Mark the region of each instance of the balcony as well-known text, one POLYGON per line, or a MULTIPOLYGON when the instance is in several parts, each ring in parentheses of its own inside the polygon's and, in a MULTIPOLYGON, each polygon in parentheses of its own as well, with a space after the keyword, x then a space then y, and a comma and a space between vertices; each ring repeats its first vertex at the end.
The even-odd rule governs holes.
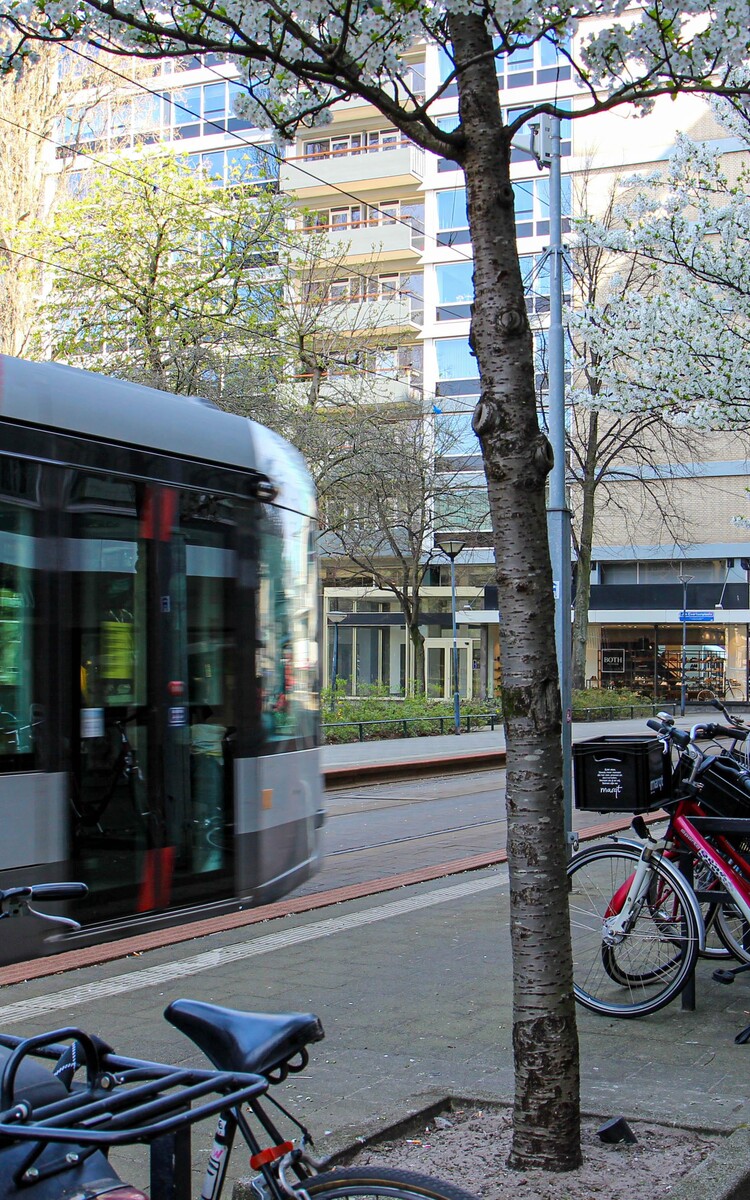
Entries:
POLYGON ((321 318, 330 329, 355 332, 374 329, 384 333, 389 330, 404 329, 413 330, 421 328, 424 315, 424 306, 421 298, 396 294, 390 297, 382 297, 378 299, 332 302, 321 312, 321 318))
POLYGON ((332 251, 340 253, 348 246, 347 255, 371 259, 378 254, 384 257, 395 257, 409 251, 421 256, 424 245, 424 231, 415 226, 402 221, 386 224, 375 221, 363 221, 356 225, 328 226, 327 231, 331 243, 332 251))
POLYGON ((347 149, 332 151, 326 154, 287 159, 281 165, 280 183, 283 191, 298 194, 328 188, 376 181, 380 184, 395 184, 422 179, 424 172, 424 150, 406 143, 392 147, 347 149))
MULTIPOLYGON (((416 373, 402 372, 399 378, 388 378, 372 371, 355 374, 325 377, 320 383, 320 394, 318 402, 322 408, 329 402, 338 406, 349 404, 355 409, 363 405, 413 404, 420 405, 422 401, 421 377, 416 373)), ((293 383, 292 393, 301 405, 309 402, 310 379, 300 375, 293 383)))

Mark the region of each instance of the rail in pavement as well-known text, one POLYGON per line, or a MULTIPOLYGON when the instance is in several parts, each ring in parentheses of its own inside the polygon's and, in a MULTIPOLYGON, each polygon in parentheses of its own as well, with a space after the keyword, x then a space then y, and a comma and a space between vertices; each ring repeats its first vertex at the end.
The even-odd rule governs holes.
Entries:
MULTIPOLYGON (((309 912, 332 905, 449 876, 494 866, 506 861, 505 850, 489 852, 324 892, 300 897, 291 897, 275 903, 189 923, 183 926, 171 926, 111 942, 62 952, 49 957, 0 967, 0 986, 112 961, 157 948, 294 914, 309 912)), ((323 747, 323 768, 326 776, 337 768, 352 773, 352 781, 367 781, 366 768, 391 769, 401 775, 421 769, 440 771, 503 764, 506 753, 502 729, 461 735, 448 735, 323 747)), ((606 733, 638 733, 646 731, 644 720, 573 724, 574 741, 606 733)), ((630 817, 624 813, 577 830, 582 840, 629 828, 630 817)))

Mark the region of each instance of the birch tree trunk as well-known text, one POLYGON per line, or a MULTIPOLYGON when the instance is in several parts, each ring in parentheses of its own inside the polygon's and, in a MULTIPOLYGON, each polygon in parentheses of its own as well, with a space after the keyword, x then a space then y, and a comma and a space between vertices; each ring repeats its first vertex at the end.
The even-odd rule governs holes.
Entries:
POLYGON ((516 1080, 513 1145, 509 1164, 567 1171, 580 1163, 579 1077, 565 869, 566 854, 562 797, 561 718, 554 637, 554 607, 545 506, 545 480, 553 462, 550 445, 538 425, 534 385, 533 348, 517 254, 513 194, 510 179, 510 138, 502 123, 491 36, 481 17, 459 13, 448 18, 458 74, 459 110, 465 142, 462 160, 475 256, 475 306, 470 338, 481 367, 481 396, 474 415, 474 428, 481 441, 493 523, 499 604, 503 710, 507 742, 507 805, 514 988, 513 1039, 516 1080))

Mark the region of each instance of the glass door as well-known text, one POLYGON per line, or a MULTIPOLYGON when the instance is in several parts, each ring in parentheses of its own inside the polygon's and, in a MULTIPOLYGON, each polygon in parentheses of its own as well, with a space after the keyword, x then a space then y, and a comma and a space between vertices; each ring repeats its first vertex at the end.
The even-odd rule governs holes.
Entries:
POLYGON ((233 771, 237 653, 235 633, 235 519, 231 500, 159 485, 76 475, 67 505, 72 524, 69 557, 75 734, 71 768, 72 867, 91 889, 81 913, 87 922, 231 894, 233 879, 233 771))
MULTIPOLYGON (((425 685, 427 698, 450 699, 454 693, 453 666, 453 640, 434 638, 426 638, 425 643, 425 685)), ((458 690, 461 698, 470 699, 472 695, 473 672, 472 667, 473 643, 471 639, 459 638, 457 642, 459 675, 458 690)))
POLYGON ((76 727, 72 740, 71 789, 73 871, 89 885, 90 893, 85 903, 86 922, 136 907, 133 898, 141 887, 146 854, 155 837, 153 798, 149 784, 151 773, 151 744, 147 719, 149 690, 147 640, 148 563, 143 541, 135 483, 79 474, 73 478, 68 504, 72 527, 67 542, 71 592, 71 652, 73 701, 71 710, 76 727))

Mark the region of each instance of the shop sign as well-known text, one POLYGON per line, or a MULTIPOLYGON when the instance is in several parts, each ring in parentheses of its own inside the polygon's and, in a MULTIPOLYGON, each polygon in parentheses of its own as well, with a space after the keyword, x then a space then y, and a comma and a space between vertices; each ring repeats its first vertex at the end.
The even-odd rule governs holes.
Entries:
POLYGON ((602 673, 619 673, 624 672, 625 666, 625 649, 609 649, 601 651, 601 669, 602 673))
POLYGON ((682 610, 679 615, 680 622, 714 622, 714 613, 708 610, 704 611, 700 611, 682 610))

